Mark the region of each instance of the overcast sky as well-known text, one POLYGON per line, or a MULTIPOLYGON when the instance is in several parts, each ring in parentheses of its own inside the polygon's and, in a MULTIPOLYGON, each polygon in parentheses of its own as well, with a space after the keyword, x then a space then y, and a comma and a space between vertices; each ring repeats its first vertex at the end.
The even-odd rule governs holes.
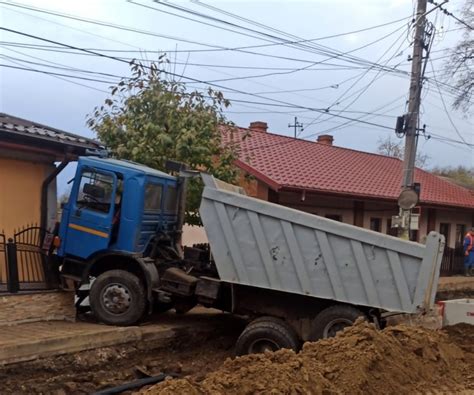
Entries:
MULTIPOLYGON (((222 86, 227 98, 251 103, 234 102, 226 116, 240 126, 248 126, 251 121, 259 120, 268 122, 270 131, 291 136, 293 130, 287 127, 296 115, 305 126, 299 137, 311 139, 324 132, 334 135, 335 145, 371 152, 375 152, 378 139, 395 134, 387 128, 359 123, 351 123, 333 131, 348 120, 315 111, 329 107, 336 114, 389 127, 395 126, 395 117, 404 113, 409 83, 408 76, 386 71, 361 69, 360 64, 348 63, 341 58, 329 59, 320 50, 350 52, 352 56, 407 71, 411 69, 407 57, 412 52, 407 26, 413 13, 413 0, 358 0, 268 1, 205 1, 200 4, 189 1, 171 2, 203 14, 228 21, 237 25, 279 36, 291 34, 290 40, 313 39, 354 31, 399 20, 380 28, 307 43, 305 47, 297 49, 282 45, 266 45, 276 42, 274 38, 258 36, 253 32, 181 12, 149 0, 91 0, 75 1, 53 0, 19 0, 14 4, 21 4, 70 15, 124 26, 148 32, 144 34, 77 21, 0 3, 1 26, 81 48, 136 51, 140 52, 106 52, 111 55, 156 60, 158 51, 166 51, 172 63, 168 71, 183 76, 182 81, 198 88, 206 87, 189 80, 209 81, 222 86), (207 4, 279 30, 271 31, 205 7, 207 4), (219 47, 230 48, 260 46, 242 51, 202 51, 219 47), (208 25, 164 13, 169 12, 204 22, 208 25), (226 31, 209 25, 216 25, 235 31, 226 31), (232 79, 243 76, 259 76, 245 79, 232 79), (239 94, 233 90, 259 95, 239 94)), ((1 111, 89 137, 94 135, 85 125, 86 115, 103 102, 110 84, 0 67, 1 96, 0 107, 1 111)), ((52 45, 32 38, 2 31, 0 35, 1 64, 110 81, 116 78, 68 70, 72 68, 124 76, 129 74, 128 65, 112 60, 91 56, 53 52, 21 47, 14 43, 52 45), (41 63, 54 62, 51 68, 25 61, 41 63)), ((427 132, 460 140, 446 114, 435 83, 426 85, 423 92, 422 123, 427 124, 427 132)), ((473 165, 473 150, 459 144, 448 145, 438 140, 421 138, 418 148, 431 157, 430 166, 473 165)), ((443 49, 453 46, 462 36, 453 18, 434 12, 429 15, 438 32, 431 51, 437 78, 441 80, 446 53, 443 49)), ((472 119, 464 119, 461 113, 451 110, 452 96, 443 89, 442 94, 453 122, 466 141, 474 144, 472 119)), ((450 1, 445 7, 458 14, 463 1, 450 1)), ((432 66, 428 65, 426 76, 433 77, 432 66)))

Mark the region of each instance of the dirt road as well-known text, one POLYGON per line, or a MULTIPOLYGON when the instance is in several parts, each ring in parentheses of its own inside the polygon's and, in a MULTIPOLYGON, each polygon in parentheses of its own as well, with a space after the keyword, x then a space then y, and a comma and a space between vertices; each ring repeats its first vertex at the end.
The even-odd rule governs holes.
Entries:
POLYGON ((155 375, 161 372, 188 375, 199 378, 209 372, 217 369, 228 357, 232 356, 235 341, 245 324, 240 320, 230 316, 223 316, 214 332, 188 331, 171 340, 133 343, 120 346, 108 347, 66 355, 0 367, 0 394, 30 394, 75 395, 90 394, 104 388, 114 386, 140 378, 145 374, 155 375))
POLYGON ((264 394, 272 391, 276 394, 394 394, 417 393, 474 395, 474 326, 460 325, 439 331, 401 325, 378 331, 366 322, 350 328, 336 338, 313 343, 307 343, 299 354, 286 350, 270 354, 232 358, 234 344, 245 322, 224 314, 213 332, 197 330, 183 333, 171 340, 133 343, 121 346, 109 347, 13 365, 0 369, 0 394, 25 394, 82 395, 135 380, 146 375, 155 375, 161 372, 179 374, 184 378, 171 380, 154 387, 143 388, 141 393, 154 394, 264 394))

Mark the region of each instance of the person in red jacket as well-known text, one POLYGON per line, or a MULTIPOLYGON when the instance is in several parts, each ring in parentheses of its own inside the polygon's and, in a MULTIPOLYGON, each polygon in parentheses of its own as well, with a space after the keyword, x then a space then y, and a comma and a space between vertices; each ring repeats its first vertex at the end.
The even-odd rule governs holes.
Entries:
POLYGON ((465 236, 463 245, 464 249, 464 253, 465 259, 464 257, 465 276, 474 276, 474 227, 469 230, 465 236))

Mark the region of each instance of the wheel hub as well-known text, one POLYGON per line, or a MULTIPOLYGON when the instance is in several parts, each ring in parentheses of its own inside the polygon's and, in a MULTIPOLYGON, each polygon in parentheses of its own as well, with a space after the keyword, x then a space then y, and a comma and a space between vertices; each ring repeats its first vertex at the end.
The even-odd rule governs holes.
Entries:
POLYGON ((336 333, 353 324, 353 322, 348 319, 347 319, 342 318, 333 320, 329 323, 328 323, 324 329, 324 338, 333 337, 337 334, 336 333))
POLYGON ((131 304, 131 296, 129 291, 127 287, 122 284, 111 284, 104 289, 102 293, 102 297, 101 301, 106 310, 114 314, 121 314, 127 311, 131 304))
POLYGON ((257 353, 263 353, 267 351, 273 351, 273 352, 278 350, 281 348, 277 343, 270 339, 258 339, 251 344, 249 348, 249 352, 250 354, 257 353))

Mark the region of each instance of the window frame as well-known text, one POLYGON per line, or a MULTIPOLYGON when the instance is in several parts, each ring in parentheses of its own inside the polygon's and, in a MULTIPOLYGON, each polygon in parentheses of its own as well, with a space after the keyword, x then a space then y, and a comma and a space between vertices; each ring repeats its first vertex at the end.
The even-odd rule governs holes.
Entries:
POLYGON ((449 239, 451 235, 451 226, 452 224, 448 222, 440 222, 439 225, 439 233, 446 237, 445 238, 446 245, 449 245, 449 239), (447 225, 447 232, 446 236, 441 230, 442 226, 445 226, 443 225, 447 225))
POLYGON ((178 186, 176 185, 168 184, 166 190, 166 194, 165 198, 163 202, 163 212, 176 214, 178 211, 179 204, 178 203, 179 193, 178 186), (172 189, 175 191, 174 198, 174 207, 171 211, 168 206, 168 202, 172 199, 170 199, 171 195, 169 192, 170 189, 172 189))
POLYGON ((77 192, 74 201, 74 206, 79 210, 85 210, 95 214, 107 217, 113 212, 115 205, 115 201, 113 198, 115 194, 117 182, 117 177, 115 173, 91 167, 83 167, 80 171, 80 176, 77 188, 77 192), (91 207, 87 205, 82 205, 79 199, 80 195, 83 194, 83 187, 82 183, 84 176, 88 172, 90 175, 89 180, 94 180, 93 175, 98 174, 104 177, 108 177, 112 180, 111 184, 112 188, 108 200, 108 209, 107 211, 101 210, 91 207))
POLYGON ((381 217, 370 217, 369 220, 369 229, 376 232, 381 233, 382 233, 383 221, 381 217), (376 221, 378 224, 378 229, 373 229, 372 227, 373 221, 376 221))
POLYGON ((325 214, 325 218, 339 222, 343 223, 343 216, 340 214, 325 214))
POLYGON ((145 185, 143 197, 143 208, 144 212, 159 213, 161 213, 163 208, 163 198, 164 184, 157 182, 147 181, 145 185), (160 191, 159 196, 159 203, 157 208, 147 208, 147 188, 150 186, 158 187, 160 191))

